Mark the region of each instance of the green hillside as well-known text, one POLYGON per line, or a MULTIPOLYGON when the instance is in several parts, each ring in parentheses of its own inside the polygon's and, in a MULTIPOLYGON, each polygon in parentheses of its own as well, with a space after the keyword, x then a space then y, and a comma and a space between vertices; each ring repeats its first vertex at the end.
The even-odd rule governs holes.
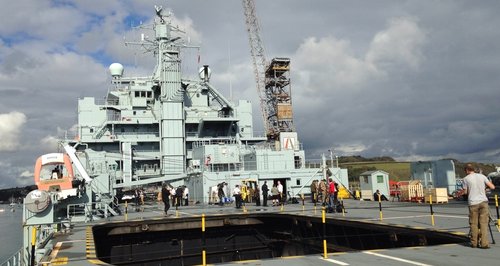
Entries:
POLYGON ((398 181, 405 180, 409 180, 411 175, 410 172, 410 162, 400 162, 380 161, 378 162, 371 161, 367 162, 358 162, 340 163, 339 167, 348 169, 349 182, 358 182, 360 174, 366 171, 378 170, 382 170, 388 173, 390 180, 398 181))

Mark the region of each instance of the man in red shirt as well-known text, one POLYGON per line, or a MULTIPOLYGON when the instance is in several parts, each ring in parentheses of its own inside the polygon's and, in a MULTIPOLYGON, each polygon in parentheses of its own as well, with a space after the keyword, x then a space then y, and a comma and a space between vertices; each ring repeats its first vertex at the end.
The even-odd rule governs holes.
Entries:
POLYGON ((334 182, 333 182, 332 178, 330 178, 328 183, 329 189, 328 188, 329 196, 328 207, 333 213, 335 210, 336 199, 335 197, 337 190, 334 182))

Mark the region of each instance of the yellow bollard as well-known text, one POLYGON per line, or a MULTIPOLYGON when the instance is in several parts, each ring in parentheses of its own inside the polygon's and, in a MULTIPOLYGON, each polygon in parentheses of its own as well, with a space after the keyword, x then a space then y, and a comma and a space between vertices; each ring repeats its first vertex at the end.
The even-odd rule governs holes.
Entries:
POLYGON ((430 206, 431 216, 431 223, 433 227, 435 225, 434 214, 432 204, 432 195, 429 195, 430 206))
POLYGON ((382 207, 381 202, 381 194, 378 195, 379 207, 379 211, 380 221, 384 220, 383 219, 382 207))
POLYGON ((36 253, 35 255, 36 243, 36 234, 37 228, 34 226, 32 230, 31 245, 31 250, 30 265, 35 265, 35 259, 36 253))
POLYGON ((176 218, 180 217, 179 216, 178 207, 178 199, 179 198, 175 197, 175 201, 176 211, 176 218))
POLYGON ((128 201, 125 201, 125 221, 129 220, 128 219, 128 201))
POLYGON ((324 258, 326 259, 328 258, 327 249, 326 232, 326 218, 325 207, 323 207, 322 210, 322 215, 323 233, 323 244, 324 258))
POLYGON ((206 266, 206 247, 205 230, 205 214, 202 214, 202 242, 203 246, 202 255, 202 265, 205 266, 206 266))
POLYGON ((498 195, 495 195, 496 210, 497 218, 497 224, 496 226, 498 231, 500 232, 500 223, 499 208, 498 199, 498 195))
POLYGON ((342 216, 345 217, 345 211, 343 203, 343 198, 342 197, 340 198, 342 209, 342 216))
POLYGON ((302 206, 302 212, 306 211, 305 210, 305 198, 303 193, 301 194, 302 206))

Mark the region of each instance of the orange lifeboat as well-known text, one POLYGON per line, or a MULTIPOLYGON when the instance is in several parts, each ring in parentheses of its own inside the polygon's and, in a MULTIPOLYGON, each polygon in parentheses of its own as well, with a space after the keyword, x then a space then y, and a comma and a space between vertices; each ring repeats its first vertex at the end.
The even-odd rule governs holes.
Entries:
POLYGON ((40 156, 37 160, 35 165, 34 174, 35 183, 39 190, 51 192, 60 192, 63 190, 72 189, 73 187, 72 183, 74 178, 73 170, 71 162, 69 157, 67 154, 59 153, 51 153, 40 156))

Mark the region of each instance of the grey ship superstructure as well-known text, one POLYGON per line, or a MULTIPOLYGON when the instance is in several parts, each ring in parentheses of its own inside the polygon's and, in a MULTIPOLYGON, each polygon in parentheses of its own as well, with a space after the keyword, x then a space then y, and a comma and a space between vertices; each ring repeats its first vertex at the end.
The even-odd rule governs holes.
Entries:
MULTIPOLYGON (((178 31, 160 11, 154 25, 155 39, 151 41, 155 48, 153 52, 158 60, 152 77, 123 77, 123 67, 115 62, 110 67, 113 88, 108 94, 104 103, 98 104, 92 96, 80 99, 78 103, 78 138, 69 143, 77 147, 77 153, 91 176, 107 185, 99 191, 110 191, 164 181, 187 185, 193 198, 199 201, 208 201, 208 188, 223 181, 232 187, 242 179, 271 180, 279 179, 292 194, 296 193, 317 174, 321 178, 321 169, 305 169, 305 155, 299 144, 296 132, 284 132, 274 144, 266 143, 266 138, 253 136, 252 107, 249 101, 241 100, 237 103, 232 103, 210 84, 210 69, 205 65, 200 70, 198 80, 185 79, 181 72, 181 51, 185 44, 178 31)), ((335 169, 336 177, 345 182, 347 178, 346 170, 335 169)))

